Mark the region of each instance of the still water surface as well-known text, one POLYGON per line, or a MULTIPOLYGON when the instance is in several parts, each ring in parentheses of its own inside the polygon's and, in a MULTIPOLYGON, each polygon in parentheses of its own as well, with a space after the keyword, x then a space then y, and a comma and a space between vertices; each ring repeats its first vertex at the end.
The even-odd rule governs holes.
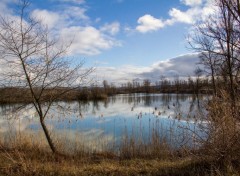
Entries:
MULTIPOLYGON (((67 150, 73 150, 73 146, 77 143, 82 145, 86 148, 92 150, 103 150, 107 147, 114 146, 116 149, 120 144, 123 138, 127 136, 137 138, 141 138, 145 143, 150 142, 152 133, 157 131, 160 137, 165 139, 171 146, 176 147, 183 145, 193 145, 193 140, 194 134, 190 131, 194 131, 203 136, 206 134, 198 126, 205 124, 197 118, 201 116, 206 116, 206 112, 204 109, 204 95, 199 102, 193 95, 161 94, 121 94, 109 98, 105 101, 70 102, 59 102, 55 104, 47 116, 46 123, 51 132, 51 134, 55 141, 61 141, 67 150)), ((2 138, 5 142, 13 138, 26 134, 30 135, 32 141, 36 141, 45 140, 42 131, 37 115, 34 109, 29 105, 14 113, 12 111, 19 105, 5 105, 0 107, 0 131, 2 138)))

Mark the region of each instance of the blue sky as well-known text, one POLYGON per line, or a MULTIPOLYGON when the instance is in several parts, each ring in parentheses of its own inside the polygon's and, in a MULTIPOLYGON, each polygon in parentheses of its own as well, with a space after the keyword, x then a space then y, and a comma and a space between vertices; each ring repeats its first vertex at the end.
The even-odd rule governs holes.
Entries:
MULTIPOLYGON (((97 66, 95 74, 98 80, 106 79, 112 82, 148 79, 158 79, 161 75, 168 76, 176 75, 185 76, 193 74, 195 64, 198 60, 197 55, 192 53, 187 47, 186 37, 194 24, 207 18, 213 11, 212 0, 31 0, 31 15, 36 18, 41 20, 43 24, 48 26, 48 28, 64 42, 74 41, 68 54, 80 60, 84 59, 86 63, 85 66, 97 66), (184 69, 180 70, 181 65, 184 69)), ((5 14, 14 15, 14 9, 12 5, 16 0, 1 0, 0 5, 0 13, 5 14)))

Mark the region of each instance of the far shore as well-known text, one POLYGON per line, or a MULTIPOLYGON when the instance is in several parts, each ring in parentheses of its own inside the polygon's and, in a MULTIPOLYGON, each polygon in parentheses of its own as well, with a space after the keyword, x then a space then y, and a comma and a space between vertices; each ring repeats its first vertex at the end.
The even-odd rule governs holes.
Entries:
MULTIPOLYGON (((46 102, 50 100, 50 98, 62 91, 67 91, 62 96, 58 96, 56 100, 54 101, 84 101, 93 100, 102 101, 106 100, 109 96, 112 96, 120 94, 143 93, 160 94, 158 93, 167 94, 192 94, 197 96, 200 94, 210 94, 213 92, 212 91, 208 89, 201 89, 197 91, 192 89, 178 89, 178 90, 173 87, 171 87, 163 89, 157 89, 156 87, 152 86, 149 90, 139 89, 130 89, 132 90, 121 88, 114 88, 114 90, 110 88, 108 89, 107 90, 101 87, 87 88, 80 88, 71 90, 67 90, 63 88, 56 89, 52 90, 51 89, 47 90, 45 90, 43 98, 41 100, 42 102, 46 102)), ((32 99, 31 95, 30 90, 26 88, 8 87, 6 88, 0 88, 0 104, 15 104, 17 103, 28 104, 32 103, 32 99)), ((37 89, 37 87, 35 91, 39 91, 37 89)))

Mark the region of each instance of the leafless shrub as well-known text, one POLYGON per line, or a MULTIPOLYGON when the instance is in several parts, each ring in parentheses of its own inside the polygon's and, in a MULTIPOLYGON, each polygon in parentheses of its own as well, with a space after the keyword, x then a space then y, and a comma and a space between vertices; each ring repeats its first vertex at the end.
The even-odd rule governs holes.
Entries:
POLYGON ((46 126, 44 121, 50 109, 55 101, 69 92, 78 88, 83 83, 87 76, 91 73, 92 69, 83 69, 83 62, 75 66, 71 65, 71 61, 66 57, 66 52, 70 45, 59 45, 58 41, 53 38, 48 28, 39 21, 31 17, 28 12, 29 2, 28 0, 21 0, 19 6, 19 16, 15 17, 0 17, 0 49, 3 59, 3 61, 9 69, 6 69, 2 76, 1 83, 7 87, 15 86, 16 87, 25 88, 30 94, 30 102, 36 110, 37 114, 49 145, 53 153, 57 152, 56 147, 46 126))

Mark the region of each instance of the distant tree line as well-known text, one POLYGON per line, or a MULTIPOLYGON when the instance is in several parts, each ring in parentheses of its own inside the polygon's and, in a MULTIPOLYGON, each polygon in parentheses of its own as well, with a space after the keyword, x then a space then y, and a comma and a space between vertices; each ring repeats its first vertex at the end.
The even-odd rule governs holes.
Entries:
MULTIPOLYGON (((70 90, 66 87, 61 87, 53 89, 55 90, 49 89, 45 90, 41 100, 45 102, 49 100, 48 98, 54 95, 58 95, 61 91, 66 91, 66 93, 56 98, 55 101, 63 101, 86 100, 103 100, 110 96, 118 94, 137 93, 175 93, 180 94, 182 93, 193 94, 197 96, 200 94, 214 94, 215 91, 212 86, 213 85, 212 80, 208 77, 202 75, 203 71, 198 68, 195 70, 196 76, 192 77, 190 76, 184 79, 180 79, 179 76, 176 76, 171 80, 163 76, 158 81, 152 82, 148 79, 146 79, 141 82, 134 81, 123 83, 118 86, 105 80, 100 84, 93 84, 89 86, 81 87, 76 89, 70 90)), ((31 103, 32 100, 31 91, 27 88, 9 87, 0 88, 0 103, 31 103)), ((220 77, 216 79, 214 84, 218 87, 223 87, 225 83, 223 79, 220 77)), ((39 88, 34 88, 35 92, 39 88)))

